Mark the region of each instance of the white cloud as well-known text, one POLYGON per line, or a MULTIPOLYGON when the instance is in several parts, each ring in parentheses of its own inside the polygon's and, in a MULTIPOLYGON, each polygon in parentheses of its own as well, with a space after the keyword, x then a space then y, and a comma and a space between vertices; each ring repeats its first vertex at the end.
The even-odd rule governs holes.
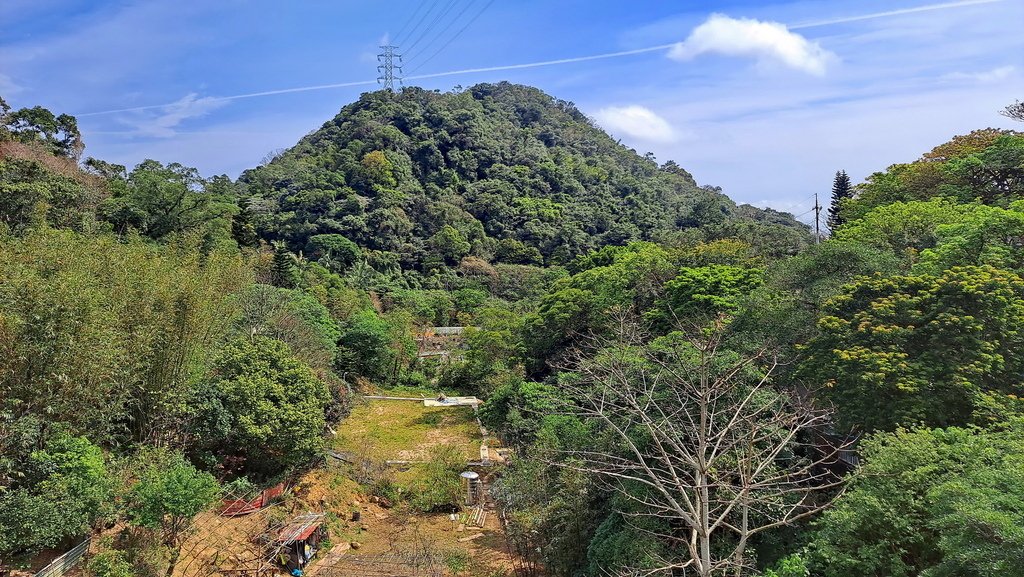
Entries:
POLYGON ((720 14, 714 14, 692 31, 686 40, 675 45, 669 52, 669 57, 678 60, 688 60, 706 53, 715 53, 731 56, 754 58, 761 62, 777 62, 789 67, 814 75, 824 75, 828 64, 837 57, 819 45, 788 29, 784 24, 752 19, 736 19, 720 14))
POLYGON ((602 108, 596 112, 595 117, 599 124, 611 132, 642 140, 654 142, 671 142, 676 138, 672 127, 666 120, 647 108, 637 105, 620 106, 613 106, 602 108))
POLYGON ((1002 81, 1010 77, 1015 72, 1015 66, 1008 65, 985 71, 969 73, 961 72, 956 72, 944 75, 942 79, 956 81, 970 81, 982 83, 990 83, 1002 81))
POLYGON ((187 119, 201 117, 213 110, 227 104, 226 100, 213 97, 199 97, 194 93, 189 93, 177 101, 161 107, 154 113, 139 113, 133 116, 123 117, 119 120, 123 123, 133 127, 137 135, 144 136, 166 138, 174 136, 177 132, 175 128, 187 119))

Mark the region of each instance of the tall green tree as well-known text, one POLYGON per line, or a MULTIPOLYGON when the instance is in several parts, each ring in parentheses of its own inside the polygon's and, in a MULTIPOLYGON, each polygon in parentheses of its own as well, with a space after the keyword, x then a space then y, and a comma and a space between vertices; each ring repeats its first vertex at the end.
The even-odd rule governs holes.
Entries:
POLYGON ((12 111, 5 101, 0 108, 0 137, 11 139, 25 143, 40 143, 47 147, 53 154, 77 160, 84 148, 76 117, 67 114, 55 115, 49 110, 41 106, 37 106, 12 111))
POLYGON ((831 195, 831 202, 828 211, 827 225, 830 231, 834 231, 840 227, 845 221, 842 215, 842 206, 845 201, 853 197, 853 190, 850 179, 844 169, 836 172, 833 183, 831 195))
POLYGON ((332 270, 339 272, 348 271, 362 256, 362 252, 356 244, 344 236, 336 234, 322 234, 310 236, 307 248, 313 258, 319 258, 320 262, 332 270))
POLYGON ((322 437, 325 426, 325 409, 330 400, 329 388, 308 366, 295 358, 286 343, 270 338, 258 336, 235 340, 225 347, 216 361, 211 381, 198 390, 194 400, 199 420, 198 434, 200 445, 220 459, 241 459, 238 469, 269 476, 317 458, 322 447, 322 437))
POLYGON ((449 225, 445 225, 439 232, 428 239, 427 242, 433 256, 446 264, 457 264, 465 256, 469 253, 471 247, 470 243, 466 240, 459 230, 449 225))
POLYGON ((288 249, 284 243, 276 243, 274 247, 274 252, 271 267, 272 280, 274 285, 279 287, 291 289, 297 287, 301 280, 301 274, 295 257, 288 249))
POLYGON ((0 241, 0 411, 44 417, 53 424, 60 423, 102 445, 144 440, 170 442, 184 434, 181 410, 196 380, 208 369, 210 359, 231 329, 237 305, 232 295, 252 280, 252 272, 236 251, 213 251, 203 257, 194 241, 158 246, 136 238, 120 241, 112 235, 87 236, 51 229, 0 241))
POLYGON ((919 258, 921 252, 934 247, 938 241, 938 228, 961 220, 974 209, 975 205, 956 203, 946 198, 935 198, 925 201, 895 202, 876 207, 857 219, 846 222, 833 236, 834 240, 853 242, 873 248, 890 252, 904 261, 904 268, 909 269, 919 258))
POLYGON ((983 205, 966 205, 970 210, 956 212, 958 216, 954 222, 937 226, 934 231, 935 246, 922 251, 919 260, 914 267, 915 271, 935 273, 955 266, 987 264, 997 268, 1019 272, 1024 271, 1024 246, 1018 240, 1024 236, 1024 201, 1015 201, 1008 209, 983 205))
POLYGON ((232 217, 231 226, 231 233, 232 237, 241 247, 254 248, 259 246, 259 238, 252 221, 253 217, 248 201, 240 200, 238 212, 232 217))
POLYGON ((843 428, 888 429, 920 423, 940 427, 1005 418, 1001 406, 1011 411, 1024 391, 1019 375, 1024 369, 1024 357, 1020 353, 1024 340, 1024 281, 1016 274, 986 266, 953 268, 936 275, 927 275, 863 278, 848 286, 843 294, 829 301, 818 324, 818 333, 805 347, 806 356, 797 373, 806 384, 823 386, 822 392, 838 406, 838 421, 843 428))
POLYGON ((43 420, 28 418, 12 421, 0 412, 0 559, 26 558, 48 547, 54 547, 69 538, 81 537, 90 531, 93 523, 108 509, 112 497, 111 486, 101 450, 87 439, 61 432, 46 438, 43 420))
POLYGON ((104 188, 93 179, 65 171, 54 170, 45 163, 35 159, 10 157, 0 159, 0 225, 19 235, 30 229, 46 226, 84 231, 96 228, 96 207, 106 195, 104 188))
POLYGON ((394 319, 381 315, 372 309, 364 309, 352 315, 343 331, 340 341, 338 359, 338 370, 352 373, 352 376, 359 376, 379 384, 383 384, 397 376, 399 370, 407 365, 410 357, 415 351, 406 327, 394 319))
POLYGON ((179 453, 162 450, 147 450, 142 453, 140 460, 144 459, 145 463, 137 481, 130 487, 126 507, 129 520, 132 524, 158 531, 162 544, 171 549, 171 557, 166 573, 167 577, 172 576, 180 553, 180 548, 193 525, 193 518, 216 501, 220 495, 220 487, 212 475, 197 470, 179 453))
POLYGON ((861 443, 860 451, 865 464, 833 509, 825 512, 812 535, 809 559, 813 575, 828 577, 1016 577, 1024 563, 1024 429, 1019 418, 995 429, 898 430, 894 433, 874 435, 861 443))
POLYGON ((1024 182, 1024 134, 1014 131, 989 128, 958 136, 926 153, 919 160, 906 164, 894 164, 885 171, 872 174, 862 184, 858 185, 856 198, 846 202, 842 216, 849 221, 856 220, 872 209, 895 202, 923 201, 942 197, 954 202, 966 203, 975 202, 1004 206, 1022 198, 1024 182))
POLYGON ((99 208, 100 215, 113 225, 116 231, 123 234, 133 230, 154 239, 161 239, 173 234, 196 232, 213 233, 210 227, 220 220, 224 229, 223 236, 230 235, 230 216, 237 210, 230 186, 226 186, 222 177, 206 180, 201 177, 196 169, 175 163, 165 165, 155 160, 148 159, 135 167, 128 175, 126 187, 104 202, 99 208))
POLYGON ((664 288, 665 293, 659 304, 659 315, 663 323, 670 325, 677 322, 690 319, 705 320, 713 319, 721 314, 735 312, 739 306, 740 299, 762 283, 763 271, 759 269, 727 265, 716 264, 700 267, 683 267, 675 278, 665 283, 664 288))

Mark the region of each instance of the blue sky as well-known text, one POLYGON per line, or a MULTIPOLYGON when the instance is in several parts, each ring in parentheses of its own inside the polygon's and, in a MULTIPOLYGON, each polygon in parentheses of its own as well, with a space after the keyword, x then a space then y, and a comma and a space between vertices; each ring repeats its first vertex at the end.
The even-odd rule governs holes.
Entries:
POLYGON ((378 44, 391 39, 410 57, 405 70, 414 76, 637 51, 631 54, 548 65, 418 78, 407 83, 440 90, 499 80, 530 84, 575 104, 623 142, 662 161, 673 159, 693 173, 700 183, 718 185, 735 200, 803 214, 814 192, 828 193, 834 171, 845 168, 856 181, 889 164, 911 160, 954 135, 989 126, 1024 129, 996 112, 1024 94, 1024 0, 697 1, 395 0, 390 2, 222 0, 196 1, 3 0, 0 9, 0 92, 14 107, 37 105, 78 115, 89 155, 129 165, 151 158, 196 166, 206 175, 225 173, 234 177, 273 150, 290 146, 375 85, 366 84, 258 95, 267 92, 374 80, 378 44))

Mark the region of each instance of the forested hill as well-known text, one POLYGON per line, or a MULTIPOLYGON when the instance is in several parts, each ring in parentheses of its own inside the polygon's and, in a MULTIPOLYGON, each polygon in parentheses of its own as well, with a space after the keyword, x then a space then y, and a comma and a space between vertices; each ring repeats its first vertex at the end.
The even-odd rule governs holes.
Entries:
POLYGON ((633 240, 667 240, 682 233, 690 242, 736 236, 781 254, 796 251, 809 238, 805 227, 786 214, 737 205, 714 187, 697 185, 688 172, 671 160, 660 166, 651 155, 643 156, 613 140, 571 103, 556 99, 534 88, 504 82, 444 93, 417 88, 367 93, 293 147, 240 177, 247 186, 248 210, 244 213, 265 240, 284 242, 289 249, 317 258, 327 253, 352 254, 354 241, 374 266, 428 271, 456 264, 468 254, 494 262, 516 264, 560 264, 600 246, 625 244, 633 240))

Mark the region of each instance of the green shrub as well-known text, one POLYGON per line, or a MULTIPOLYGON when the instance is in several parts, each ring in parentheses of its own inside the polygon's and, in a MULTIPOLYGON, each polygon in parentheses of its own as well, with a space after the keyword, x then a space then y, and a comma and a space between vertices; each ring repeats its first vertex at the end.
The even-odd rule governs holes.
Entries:
POLYGON ((133 577, 134 574, 132 566, 124 552, 110 547, 109 542, 101 546, 101 551, 94 555, 87 563, 87 571, 94 577, 133 577))
POLYGON ((432 448, 428 462, 420 465, 420 476, 409 485, 412 493, 411 503, 416 509, 427 512, 448 508, 455 508, 461 503, 463 491, 461 478, 459 474, 466 466, 465 455, 460 447, 453 445, 443 445, 432 448))

